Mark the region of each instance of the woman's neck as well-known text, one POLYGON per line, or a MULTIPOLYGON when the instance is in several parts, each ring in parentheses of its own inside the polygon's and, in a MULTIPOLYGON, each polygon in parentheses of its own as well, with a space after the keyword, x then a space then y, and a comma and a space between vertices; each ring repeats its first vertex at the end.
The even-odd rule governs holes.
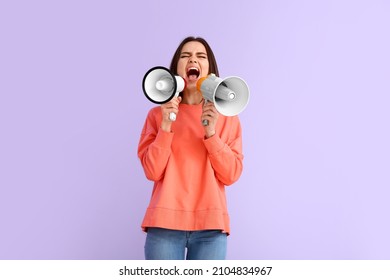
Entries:
POLYGON ((193 90, 186 90, 183 92, 182 101, 181 103, 191 105, 196 105, 201 103, 203 99, 203 98, 202 94, 195 89, 193 90))

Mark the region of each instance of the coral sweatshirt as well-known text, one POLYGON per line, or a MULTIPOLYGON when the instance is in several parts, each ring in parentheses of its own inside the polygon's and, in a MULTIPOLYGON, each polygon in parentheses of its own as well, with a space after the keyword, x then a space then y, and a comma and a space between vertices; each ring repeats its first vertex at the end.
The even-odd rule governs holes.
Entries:
POLYGON ((160 106, 150 110, 146 119, 141 135, 138 148, 138 154, 146 176, 150 180, 155 181, 150 202, 145 214, 142 224, 142 229, 146 232, 148 227, 158 227, 170 229, 190 231, 212 229, 220 230, 230 234, 230 226, 225 193, 225 185, 230 185, 237 181, 241 174, 243 166, 242 142, 241 127, 238 117, 227 117, 219 114, 215 135, 205 140, 204 129, 201 124, 202 104, 196 105, 180 104, 176 121, 172 123, 171 132, 165 132, 160 127, 162 119, 160 106))

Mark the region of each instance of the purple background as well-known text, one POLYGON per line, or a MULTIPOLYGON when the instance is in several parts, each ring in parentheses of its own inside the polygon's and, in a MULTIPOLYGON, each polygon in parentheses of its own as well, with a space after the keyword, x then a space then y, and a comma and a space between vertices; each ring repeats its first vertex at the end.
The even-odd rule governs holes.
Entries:
POLYGON ((244 171, 240 180, 227 190, 232 229, 228 250, 228 259, 390 259, 390 253, 390 147, 389 121, 390 117, 390 3, 384 0, 270 1, 71 1, 2 1, 0 5, 0 93, 1 144, 0 149, 0 259, 143 259, 144 234, 139 227, 152 190, 152 183, 146 180, 136 153, 140 132, 148 110, 154 106, 142 95, 141 84, 144 73, 155 65, 168 65, 175 49, 185 36, 194 35, 206 38, 215 52, 222 77, 236 75, 245 79, 251 88, 251 102, 240 116, 244 133, 244 171))

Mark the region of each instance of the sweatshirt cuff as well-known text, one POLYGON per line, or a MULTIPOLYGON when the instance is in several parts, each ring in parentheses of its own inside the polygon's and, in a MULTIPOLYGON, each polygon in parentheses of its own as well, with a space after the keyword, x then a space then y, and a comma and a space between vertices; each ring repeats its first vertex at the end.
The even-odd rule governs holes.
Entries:
POLYGON ((172 132, 165 132, 164 130, 160 129, 159 129, 155 139, 155 143, 158 147, 166 149, 170 149, 172 142, 174 133, 172 132))
POLYGON ((224 148, 225 144, 217 134, 216 134, 211 137, 203 140, 206 148, 208 150, 209 154, 214 154, 218 152, 224 148))

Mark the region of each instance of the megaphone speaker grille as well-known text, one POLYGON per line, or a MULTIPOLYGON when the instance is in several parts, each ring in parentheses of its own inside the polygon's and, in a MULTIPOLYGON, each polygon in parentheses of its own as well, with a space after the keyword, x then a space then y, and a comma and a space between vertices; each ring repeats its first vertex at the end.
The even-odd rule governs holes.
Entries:
MULTIPOLYGON (((249 89, 245 81, 238 77, 229 77, 224 79, 220 85, 225 86, 231 90, 235 93, 235 98, 231 100, 225 100, 221 99, 216 96, 214 98, 215 105, 217 110, 222 114, 226 116, 233 116, 237 115, 243 111, 246 107, 249 101, 249 89)), ((219 89, 217 87, 216 91, 219 89)))
POLYGON ((162 104, 167 102, 171 100, 175 95, 177 87, 176 77, 171 73, 169 69, 161 66, 157 66, 150 69, 144 76, 142 85, 145 96, 152 102, 158 104, 162 104), (156 85, 165 84, 168 88, 162 90, 157 88, 156 85))

